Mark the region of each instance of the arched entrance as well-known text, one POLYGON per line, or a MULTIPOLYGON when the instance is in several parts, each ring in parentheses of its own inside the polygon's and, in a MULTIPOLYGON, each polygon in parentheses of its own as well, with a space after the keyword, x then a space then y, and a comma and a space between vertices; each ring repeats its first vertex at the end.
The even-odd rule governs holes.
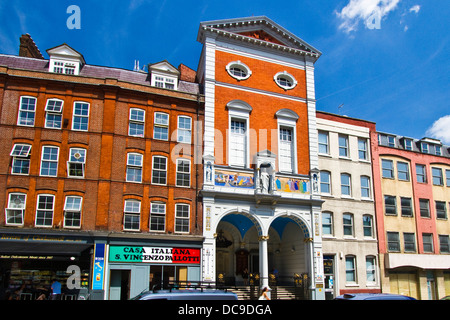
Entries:
POLYGON ((310 232, 305 222, 299 216, 287 214, 265 219, 263 223, 253 215, 249 213, 233 212, 222 217, 216 228, 216 279, 224 285, 247 285, 250 279, 246 278, 246 273, 260 278, 262 284, 264 279, 267 286, 270 273, 276 277, 278 285, 294 286, 295 280, 295 275, 310 274, 311 251, 310 244, 310 232))

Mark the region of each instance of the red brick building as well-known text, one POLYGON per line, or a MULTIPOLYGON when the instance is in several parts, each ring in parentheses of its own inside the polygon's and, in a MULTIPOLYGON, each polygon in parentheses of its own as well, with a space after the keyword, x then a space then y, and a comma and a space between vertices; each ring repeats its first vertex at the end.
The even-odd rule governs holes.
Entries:
POLYGON ((81 54, 66 44, 47 50, 50 59, 44 59, 28 34, 21 37, 20 56, 0 55, 0 146, 3 156, 0 161, 0 207, 5 211, 0 217, 0 262, 4 289, 11 289, 24 283, 32 270, 37 270, 38 276, 45 279, 42 284, 48 284, 50 275, 59 277, 65 282, 67 266, 71 264, 79 266, 83 275, 82 286, 98 290, 100 298, 112 299, 130 297, 157 283, 177 280, 186 281, 199 280, 200 264, 199 253, 202 243, 202 208, 197 196, 203 174, 202 165, 194 158, 202 146, 195 130, 203 120, 203 97, 195 80, 195 71, 183 65, 176 68, 166 61, 148 65, 148 72, 127 70, 89 65, 81 54), (172 255, 163 265, 155 265, 149 256, 141 253, 140 261, 129 261, 123 253, 135 247, 170 251, 174 248, 190 248, 195 256, 196 263, 175 265, 172 255), (103 270, 94 276, 90 263, 94 256, 103 263, 103 270), (122 286, 123 281, 129 283, 128 288, 122 286), (150 281, 142 281, 142 276, 150 281))

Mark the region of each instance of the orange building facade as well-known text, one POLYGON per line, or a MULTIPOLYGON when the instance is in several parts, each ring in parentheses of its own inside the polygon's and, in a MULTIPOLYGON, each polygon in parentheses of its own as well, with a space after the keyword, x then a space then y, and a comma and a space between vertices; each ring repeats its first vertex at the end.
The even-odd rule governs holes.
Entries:
POLYGON ((202 205, 197 196, 203 174, 201 164, 195 160, 196 154, 202 147, 195 130, 203 120, 203 98, 195 81, 195 72, 182 65, 177 69, 165 61, 148 66, 148 72, 93 66, 86 64, 81 54, 65 44, 48 50, 49 59, 18 56, 0 55, 0 119, 1 146, 4 156, 0 161, 0 205, 5 211, 0 217, 0 257, 3 289, 13 294, 15 289, 25 283, 28 297, 37 294, 34 288, 38 285, 47 286, 54 276, 62 282, 66 298, 73 298, 89 290, 100 299, 130 298, 152 285, 177 281, 198 281, 200 277, 200 250, 202 243, 202 205), (71 265, 77 267, 82 280, 70 288, 66 283, 68 276, 66 269, 71 265), (190 249, 193 256, 177 260, 170 253, 177 248, 190 249), (159 256, 144 253, 152 250, 166 252, 165 261, 158 263, 159 256), (126 253, 140 251, 140 256, 131 256, 126 253), (31 283, 31 278, 39 278, 41 283, 31 283))

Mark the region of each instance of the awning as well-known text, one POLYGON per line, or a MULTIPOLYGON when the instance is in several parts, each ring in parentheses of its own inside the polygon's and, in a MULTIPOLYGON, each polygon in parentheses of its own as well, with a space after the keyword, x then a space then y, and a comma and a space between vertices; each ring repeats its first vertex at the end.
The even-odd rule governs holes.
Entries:
POLYGON ((20 242, 6 241, 4 242, 0 242, 0 255, 9 256, 15 255, 16 256, 62 256, 79 257, 86 250, 92 246, 92 244, 82 243, 71 243, 69 244, 65 243, 43 242, 20 242))

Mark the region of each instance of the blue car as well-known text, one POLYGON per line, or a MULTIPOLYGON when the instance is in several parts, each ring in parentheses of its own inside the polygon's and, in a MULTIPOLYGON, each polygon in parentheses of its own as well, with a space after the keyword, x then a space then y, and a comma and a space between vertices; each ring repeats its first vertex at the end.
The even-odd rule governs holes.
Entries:
POLYGON ((341 295, 335 298, 335 300, 416 300, 415 298, 403 295, 396 294, 382 293, 349 293, 347 294, 341 295))

